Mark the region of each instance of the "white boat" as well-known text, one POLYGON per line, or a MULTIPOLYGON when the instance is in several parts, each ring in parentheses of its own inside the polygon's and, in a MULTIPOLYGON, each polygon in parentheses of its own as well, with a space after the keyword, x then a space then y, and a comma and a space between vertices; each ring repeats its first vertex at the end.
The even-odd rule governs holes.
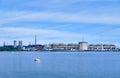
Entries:
POLYGON ((36 62, 40 62, 42 60, 39 58, 35 58, 34 61, 36 62))

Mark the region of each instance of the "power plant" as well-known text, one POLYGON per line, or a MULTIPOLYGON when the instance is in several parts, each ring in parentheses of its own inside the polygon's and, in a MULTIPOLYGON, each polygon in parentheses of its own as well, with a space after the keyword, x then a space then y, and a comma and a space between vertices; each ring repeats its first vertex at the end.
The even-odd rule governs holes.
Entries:
POLYGON ((67 43, 69 44, 61 43, 54 43, 42 45, 37 43, 37 37, 35 34, 34 40, 34 44, 24 45, 23 46, 23 41, 19 40, 21 41, 17 41, 15 40, 13 41, 13 45, 6 45, 4 41, 3 45, 3 49, 1 46, 0 50, 6 51, 7 50, 16 50, 31 51, 120 51, 120 49, 115 46, 117 45, 111 44, 88 44, 88 42, 83 41, 76 43, 67 43))

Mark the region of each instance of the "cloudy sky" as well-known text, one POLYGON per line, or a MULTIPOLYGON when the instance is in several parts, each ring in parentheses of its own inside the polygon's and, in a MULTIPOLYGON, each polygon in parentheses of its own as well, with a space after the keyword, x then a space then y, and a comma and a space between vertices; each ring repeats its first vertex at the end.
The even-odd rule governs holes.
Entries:
POLYGON ((25 1, 17 0, 0 0, 0 45, 2 45, 4 41, 8 44, 12 44, 13 39, 14 40, 23 40, 24 44, 28 44, 29 42, 34 43, 34 36, 37 35, 38 43, 45 44, 45 43, 60 42, 69 43, 74 42, 76 43, 80 41, 84 38, 84 40, 90 43, 114 43, 120 46, 120 1, 118 0, 23 0, 25 1))

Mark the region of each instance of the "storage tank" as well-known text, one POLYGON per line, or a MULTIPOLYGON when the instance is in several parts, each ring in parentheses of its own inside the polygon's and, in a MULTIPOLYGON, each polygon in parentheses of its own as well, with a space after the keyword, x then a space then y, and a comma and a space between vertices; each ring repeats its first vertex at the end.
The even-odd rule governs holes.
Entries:
POLYGON ((79 42, 79 50, 83 51, 88 50, 88 42, 79 42))

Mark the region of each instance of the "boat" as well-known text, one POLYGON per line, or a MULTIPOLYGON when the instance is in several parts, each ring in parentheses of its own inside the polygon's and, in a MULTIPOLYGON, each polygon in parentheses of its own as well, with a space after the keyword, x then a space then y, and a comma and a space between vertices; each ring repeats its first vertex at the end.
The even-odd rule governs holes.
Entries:
POLYGON ((36 62, 40 62, 42 60, 39 58, 35 58, 34 61, 36 62))

